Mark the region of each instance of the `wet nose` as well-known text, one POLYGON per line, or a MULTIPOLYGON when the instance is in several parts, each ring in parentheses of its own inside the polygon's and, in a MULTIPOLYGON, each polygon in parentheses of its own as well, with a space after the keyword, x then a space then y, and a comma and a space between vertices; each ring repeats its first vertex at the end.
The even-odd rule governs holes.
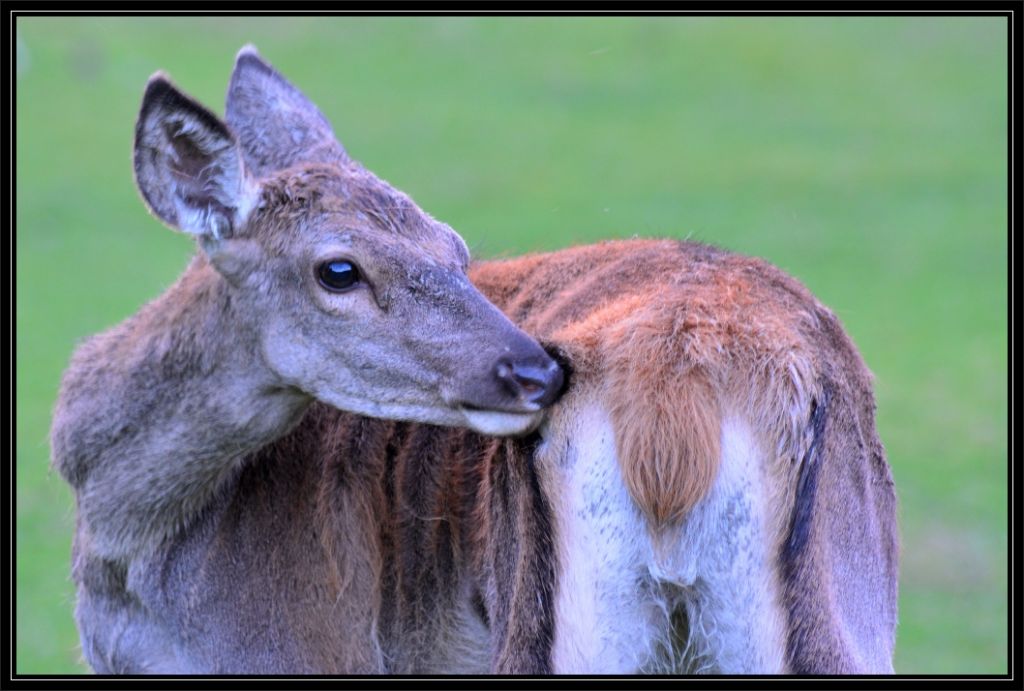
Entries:
POLYGON ((516 360, 509 358, 501 358, 495 367, 495 375, 512 395, 524 402, 536 404, 540 407, 547 406, 555 400, 561 390, 563 382, 563 373, 559 365, 552 359, 546 358, 542 361, 534 359, 516 360))

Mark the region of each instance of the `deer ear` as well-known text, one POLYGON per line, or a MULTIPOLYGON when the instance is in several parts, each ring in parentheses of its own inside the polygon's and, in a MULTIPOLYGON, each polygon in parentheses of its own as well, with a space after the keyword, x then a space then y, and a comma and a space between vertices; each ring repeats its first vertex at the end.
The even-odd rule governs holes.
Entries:
POLYGON ((171 227, 208 239, 218 240, 230 236, 243 226, 258 197, 258 185, 247 175, 240 150, 232 133, 218 117, 176 88, 164 74, 158 72, 150 79, 145 91, 135 132, 134 168, 137 187, 153 213, 171 227))
POLYGON ((262 58, 253 46, 248 45, 239 50, 229 85, 226 100, 226 121, 239 138, 247 165, 259 177, 303 161, 343 164, 348 161, 345 150, 337 140, 328 121, 308 98, 262 58))

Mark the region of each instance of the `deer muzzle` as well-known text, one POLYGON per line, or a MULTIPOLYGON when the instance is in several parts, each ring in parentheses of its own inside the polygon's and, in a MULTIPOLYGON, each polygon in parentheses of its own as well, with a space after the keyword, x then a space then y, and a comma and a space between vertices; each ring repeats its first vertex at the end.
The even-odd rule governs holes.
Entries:
POLYGON ((455 406, 464 416, 469 427, 481 433, 491 435, 518 435, 530 432, 542 422, 545 409, 556 401, 564 390, 565 378, 562 367, 531 339, 524 339, 519 348, 510 348, 493 362, 489 375, 468 383, 463 389, 455 402, 455 406))
POLYGON ((535 405, 539 408, 544 408, 554 402, 561 390, 564 378, 561 368, 555 361, 545 355, 542 359, 537 357, 518 360, 508 357, 500 358, 495 368, 494 375, 515 399, 525 405, 535 405))

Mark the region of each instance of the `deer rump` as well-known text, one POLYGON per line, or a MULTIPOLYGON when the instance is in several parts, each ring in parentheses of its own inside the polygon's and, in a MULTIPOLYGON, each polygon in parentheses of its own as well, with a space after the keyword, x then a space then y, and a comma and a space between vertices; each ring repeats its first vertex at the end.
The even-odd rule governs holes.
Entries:
MULTIPOLYGON (((142 390, 153 407, 166 404, 164 372, 182 369, 174 358, 149 362, 175 335, 152 332, 162 301, 80 348, 63 386, 53 431, 55 465, 76 490, 80 518, 73 547, 73 575, 78 587, 77 617, 86 659, 100 673, 336 674, 343 673, 891 673, 896 610, 897 539, 892 478, 875 427, 871 376, 837 319, 799 283, 766 263, 697 243, 662 240, 617 241, 471 266, 472 288, 460 282, 464 246, 454 233, 348 160, 320 112, 250 49, 242 49, 229 91, 228 120, 236 132, 187 101, 162 77, 149 83, 153 106, 190 117, 142 133, 156 138, 137 162, 140 179, 166 155, 168 132, 184 164, 168 189, 148 185, 147 200, 161 217, 197 234, 219 273, 200 257, 170 293, 207 301, 202 333, 219 333, 219 305, 236 305, 249 294, 226 285, 296 286, 283 242, 293 224, 274 219, 275 203, 307 221, 324 185, 372 191, 368 199, 338 195, 352 222, 371 224, 397 264, 418 261, 416 274, 393 271, 403 290, 379 295, 402 334, 383 343, 409 373, 355 397, 336 396, 345 383, 323 358, 288 359, 295 329, 250 325, 268 332, 262 350, 237 352, 232 341, 221 350, 242 373, 268 351, 279 354, 279 371, 258 373, 245 393, 289 392, 285 401, 264 401, 280 418, 259 427, 260 411, 238 410, 235 372, 204 352, 188 384, 217 397, 220 408, 169 407, 175 425, 146 436, 163 419, 146 407, 127 420, 95 412, 142 390), (423 337, 414 321, 397 317, 394 306, 426 299, 438 324, 454 314, 498 354, 504 342, 518 347, 521 374, 512 390, 497 355, 477 367, 497 378, 482 389, 464 375, 450 396, 438 396, 428 383, 451 369, 443 357, 417 358, 402 350, 423 337), (521 434, 544 415, 544 424, 524 437, 498 439, 464 429, 362 416, 390 402, 402 381, 424 382, 413 404, 394 416, 521 434), (263 283, 240 269, 257 248, 285 268, 263 283), (569 381, 560 399, 548 407, 562 376, 527 333, 556 355, 569 381), (297 136, 317 165, 294 178, 297 136), (381 194, 391 215, 378 225, 370 213, 381 194), (249 214, 276 235, 259 246, 249 214), (122 371, 117 348, 130 348, 138 368, 122 371), (262 112, 278 103, 288 131, 262 112), (452 302, 470 295, 481 315, 452 302), (466 406, 467 396, 493 407, 466 406), (247 430, 246 440, 222 430, 247 430)), ((332 295, 326 314, 348 314, 350 297, 332 295)), ((370 301, 356 294, 369 321, 383 319, 370 301)), ((351 372, 377 374, 370 353, 351 372)), ((468 338, 455 361, 480 356, 468 338)), ((352 357, 335 345, 331 357, 352 357)))

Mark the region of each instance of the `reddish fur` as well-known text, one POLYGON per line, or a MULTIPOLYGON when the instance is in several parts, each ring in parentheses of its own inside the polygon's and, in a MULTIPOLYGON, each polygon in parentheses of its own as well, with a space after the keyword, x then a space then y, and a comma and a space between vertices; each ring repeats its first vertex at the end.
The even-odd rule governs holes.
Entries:
POLYGON ((630 240, 574 248, 556 253, 475 265, 470 275, 484 293, 530 333, 564 351, 573 363, 574 377, 599 379, 612 418, 622 470, 631 494, 654 527, 676 521, 707 493, 718 469, 721 420, 725 406, 746 413, 761 428, 770 447, 789 446, 795 441, 786 432, 792 408, 800 408, 811 350, 803 334, 817 303, 801 285, 761 260, 737 256, 701 244, 662 240, 630 240))

